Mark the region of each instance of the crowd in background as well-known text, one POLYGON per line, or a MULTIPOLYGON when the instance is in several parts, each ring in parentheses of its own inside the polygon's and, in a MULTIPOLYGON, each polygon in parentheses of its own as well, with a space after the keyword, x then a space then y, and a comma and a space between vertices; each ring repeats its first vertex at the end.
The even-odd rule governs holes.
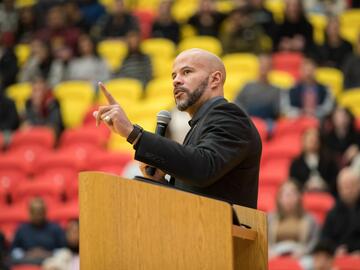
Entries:
MULTIPOLYGON (((303 135, 301 154, 292 160, 289 167, 289 180, 283 183, 277 191, 275 212, 269 213, 269 258, 288 254, 300 260, 304 269, 330 269, 334 256, 346 254, 360 256, 360 132, 355 126, 355 117, 349 109, 338 104, 330 89, 316 80, 315 73, 317 67, 333 67, 342 71, 344 76, 343 90, 360 87, 360 34, 353 44, 340 35, 339 15, 347 9, 360 7, 360 1, 332 0, 285 0, 285 9, 282 22, 277 22, 262 0, 233 0, 233 9, 225 13, 216 10, 216 0, 199 0, 198 10, 184 22, 176 21, 171 12, 173 3, 169 0, 161 1, 147 37, 141 30, 139 19, 121 0, 115 0, 111 11, 95 0, 60 1, 39 0, 33 5, 17 7, 14 0, 3 0, 0 7, 0 131, 10 137, 12 132, 32 126, 51 126, 58 138, 65 129, 61 114, 60 104, 51 90, 60 83, 68 80, 105 81, 116 78, 133 78, 140 81, 144 89, 154 76, 152 58, 141 50, 140 45, 145 38, 157 37, 166 38, 177 44, 182 40, 181 29, 186 25, 191 26, 197 35, 212 36, 220 40, 224 55, 232 53, 252 53, 258 56, 259 62, 258 78, 244 85, 233 101, 247 111, 250 116, 264 119, 270 138, 279 118, 314 117, 320 121, 319 127, 306 130, 303 135), (303 57, 298 78, 294 86, 285 91, 269 82, 269 73, 272 69, 272 55, 278 52, 299 52, 303 57), (329 193, 337 201, 321 226, 302 206, 302 194, 309 191, 329 193), (120 67, 114 70, 98 55, 97 44, 106 39, 123 39, 127 46, 127 53, 120 67), (17 111, 15 104, 6 94, 6 88, 19 82, 31 82, 32 91, 31 96, 26 102, 24 111, 17 111), (328 15, 323 44, 318 44, 314 39, 314 30, 306 15, 312 12, 328 15), (29 44, 31 53, 26 62, 20 65, 13 47, 22 43, 29 44)), ((66 228, 66 235, 64 229, 46 220, 46 204, 37 197, 29 203, 30 223, 21 225, 16 232, 12 243, 7 243, 0 233, 0 270, 5 259, 14 263, 42 263, 45 269, 70 269, 70 264, 76 264, 78 249, 78 221, 70 221, 66 228), (58 262, 67 266, 55 266, 58 262)))

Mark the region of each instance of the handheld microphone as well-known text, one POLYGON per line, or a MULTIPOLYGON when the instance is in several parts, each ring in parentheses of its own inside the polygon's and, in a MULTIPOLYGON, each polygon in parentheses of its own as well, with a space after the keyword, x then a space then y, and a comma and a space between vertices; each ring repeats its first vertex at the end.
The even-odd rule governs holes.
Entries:
MULTIPOLYGON (((165 110, 161 110, 157 115, 157 123, 156 127, 155 134, 162 136, 164 136, 166 131, 166 129, 171 119, 171 113, 165 110)), ((151 176, 153 176, 155 173, 156 168, 154 167, 148 166, 150 167, 146 167, 146 173, 151 176)))

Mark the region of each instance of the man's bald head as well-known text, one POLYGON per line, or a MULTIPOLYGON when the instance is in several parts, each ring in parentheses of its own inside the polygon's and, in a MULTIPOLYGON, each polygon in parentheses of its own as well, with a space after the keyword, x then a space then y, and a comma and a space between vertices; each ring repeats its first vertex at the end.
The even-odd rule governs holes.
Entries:
POLYGON ((354 205, 360 198, 360 178, 358 173, 354 171, 351 167, 346 167, 340 171, 338 176, 337 183, 337 184, 339 195, 342 201, 346 204, 350 206, 354 205))
POLYGON ((222 77, 222 84, 224 84, 226 79, 226 72, 225 67, 221 59, 216 55, 208 51, 202 49, 196 48, 191 48, 193 49, 186 50, 182 52, 177 56, 175 60, 180 59, 185 57, 189 57, 193 59, 194 61, 200 65, 202 65, 204 69, 208 71, 209 74, 218 71, 221 73, 222 77))

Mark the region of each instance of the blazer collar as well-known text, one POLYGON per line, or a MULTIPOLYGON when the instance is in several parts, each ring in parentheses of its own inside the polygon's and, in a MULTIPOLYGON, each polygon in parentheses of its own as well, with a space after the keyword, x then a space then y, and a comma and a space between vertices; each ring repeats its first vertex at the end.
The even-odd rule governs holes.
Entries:
POLYGON ((225 100, 223 97, 219 96, 212 98, 202 105, 198 111, 197 111, 193 117, 188 123, 190 126, 191 127, 195 126, 198 121, 203 117, 208 110, 209 109, 220 102, 225 100))

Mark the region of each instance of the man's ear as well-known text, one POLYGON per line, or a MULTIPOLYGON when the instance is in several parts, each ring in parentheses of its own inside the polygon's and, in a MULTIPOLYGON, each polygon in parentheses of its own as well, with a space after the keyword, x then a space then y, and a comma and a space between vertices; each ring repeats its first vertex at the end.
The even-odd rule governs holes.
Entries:
POLYGON ((216 71, 212 73, 210 77, 210 84, 211 88, 217 88, 222 82, 223 78, 222 78, 223 76, 221 72, 220 71, 216 71))

